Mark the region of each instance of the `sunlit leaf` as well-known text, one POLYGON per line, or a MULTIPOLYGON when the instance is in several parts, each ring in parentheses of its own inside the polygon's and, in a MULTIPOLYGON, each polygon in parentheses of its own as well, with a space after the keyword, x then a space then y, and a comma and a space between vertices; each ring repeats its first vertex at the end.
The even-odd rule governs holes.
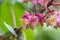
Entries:
POLYGON ((0 10, 1 10, 0 15, 0 25, 2 29, 3 29, 6 34, 7 30, 7 29, 3 23, 3 21, 7 22, 9 25, 13 26, 12 14, 11 13, 9 6, 7 2, 5 2, 5 0, 4 1, 1 5, 1 9, 0 10))
POLYGON ((13 28, 5 22, 4 23, 4 24, 7 28, 12 34, 16 35, 16 34, 13 28))

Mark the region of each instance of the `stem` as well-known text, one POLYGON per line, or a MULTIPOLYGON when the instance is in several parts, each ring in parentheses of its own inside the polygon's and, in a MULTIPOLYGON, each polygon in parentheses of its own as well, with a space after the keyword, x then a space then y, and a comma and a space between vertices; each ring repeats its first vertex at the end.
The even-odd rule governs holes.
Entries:
POLYGON ((14 30, 16 31, 17 36, 17 40, 23 40, 24 39, 23 36, 22 31, 22 27, 18 29, 15 28, 14 30))
POLYGON ((52 5, 54 0, 51 0, 47 5, 47 7, 51 6, 52 5))
POLYGON ((15 30, 17 34, 17 40, 24 40, 22 32, 22 27, 18 29, 15 29, 15 30))
POLYGON ((18 35, 17 40, 24 40, 22 32, 21 33, 21 30, 19 34, 16 35, 18 35))
POLYGON ((22 31, 22 27, 18 29, 16 29, 16 33, 19 34, 20 31, 22 31))
MULTIPOLYGON (((53 4, 51 3, 55 0, 51 0, 47 5, 47 8, 53 4)), ((41 12, 41 13, 45 11, 46 9, 45 7, 41 12)))
POLYGON ((34 5, 35 14, 37 12, 36 7, 36 5, 34 5))

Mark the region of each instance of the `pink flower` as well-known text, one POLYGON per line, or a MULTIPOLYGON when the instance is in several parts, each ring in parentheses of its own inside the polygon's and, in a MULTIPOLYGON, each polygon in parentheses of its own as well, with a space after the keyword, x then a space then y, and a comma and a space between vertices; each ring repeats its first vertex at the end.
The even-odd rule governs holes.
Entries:
MULTIPOLYGON (((25 28, 27 25, 30 25, 33 30, 36 25, 37 25, 38 21, 38 17, 36 15, 32 15, 28 12, 26 12, 22 17, 23 21, 22 22, 23 27, 25 24, 25 28)), ((33 12, 33 14, 34 14, 34 13, 33 12)))
POLYGON ((34 14, 38 17, 40 24, 41 22, 42 27, 43 25, 45 14, 43 13, 38 13, 40 14, 34 14))
POLYGON ((28 19, 22 19, 21 21, 23 29, 25 29, 29 23, 28 19))
POLYGON ((48 21, 50 25, 55 26, 57 25, 56 20, 56 18, 54 14, 53 17, 52 15, 49 19, 48 17, 47 23, 48 21))
POLYGON ((57 18, 57 26, 60 26, 60 13, 58 13, 57 16, 56 20, 57 18))
POLYGON ((52 15, 56 14, 55 13, 55 11, 50 9, 49 8, 49 13, 52 15))
POLYGON ((27 12, 21 17, 24 19, 30 19, 28 18, 32 15, 28 12, 27 12))
POLYGON ((22 20, 22 25, 25 25, 25 27, 28 25, 30 25, 31 29, 35 29, 34 28, 38 23, 39 21, 42 27, 43 26, 45 14, 43 13, 41 13, 37 14, 39 13, 35 14, 33 12, 32 16, 29 12, 27 12, 22 16, 23 22, 22 20))
POLYGON ((60 18, 57 18, 57 26, 60 26, 60 18))
POLYGON ((36 5, 38 2, 38 0, 32 0, 32 2, 36 5))
POLYGON ((36 25, 38 22, 38 17, 34 15, 35 16, 31 16, 30 20, 29 18, 30 23, 36 25))
POLYGON ((44 5, 44 0, 38 0, 38 4, 39 3, 42 5, 44 5))
POLYGON ((38 4, 39 2, 40 4, 45 6, 45 8, 46 8, 49 1, 52 1, 50 0, 38 0, 38 4))
POLYGON ((55 26, 60 26, 60 13, 55 14, 50 16, 52 17, 48 18, 48 20, 47 20, 50 25, 55 26))
POLYGON ((34 15, 32 16, 31 16, 30 20, 29 18, 31 28, 34 29, 34 28, 38 23, 38 17, 34 15))

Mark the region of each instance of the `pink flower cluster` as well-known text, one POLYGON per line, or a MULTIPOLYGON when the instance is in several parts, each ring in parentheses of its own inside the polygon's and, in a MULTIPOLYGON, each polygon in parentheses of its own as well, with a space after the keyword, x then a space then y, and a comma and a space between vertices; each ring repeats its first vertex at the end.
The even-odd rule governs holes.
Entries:
POLYGON ((56 13, 55 14, 50 16, 51 17, 47 19, 47 23, 53 26, 60 26, 60 12, 56 13))
POLYGON ((30 26, 33 30, 34 28, 38 23, 39 21, 43 27, 44 18, 45 14, 43 13, 38 13, 40 14, 36 13, 32 13, 34 14, 32 16, 30 12, 26 12, 22 17, 22 20, 26 20, 28 21, 22 23, 28 23, 26 24, 25 25, 25 29, 27 25, 31 25, 30 26))

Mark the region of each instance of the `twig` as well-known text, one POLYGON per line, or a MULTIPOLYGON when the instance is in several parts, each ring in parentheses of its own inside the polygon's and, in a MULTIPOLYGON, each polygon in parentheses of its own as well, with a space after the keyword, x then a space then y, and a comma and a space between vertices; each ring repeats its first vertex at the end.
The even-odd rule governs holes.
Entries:
MULTIPOLYGON (((53 4, 51 3, 55 0, 51 0, 47 5, 47 8, 53 4)), ((46 9, 45 7, 41 12, 41 13, 45 11, 46 9)))
POLYGON ((52 5, 60 5, 60 3, 54 3, 54 1, 52 5))
POLYGON ((34 5, 34 9, 35 13, 37 12, 36 5, 34 5))

